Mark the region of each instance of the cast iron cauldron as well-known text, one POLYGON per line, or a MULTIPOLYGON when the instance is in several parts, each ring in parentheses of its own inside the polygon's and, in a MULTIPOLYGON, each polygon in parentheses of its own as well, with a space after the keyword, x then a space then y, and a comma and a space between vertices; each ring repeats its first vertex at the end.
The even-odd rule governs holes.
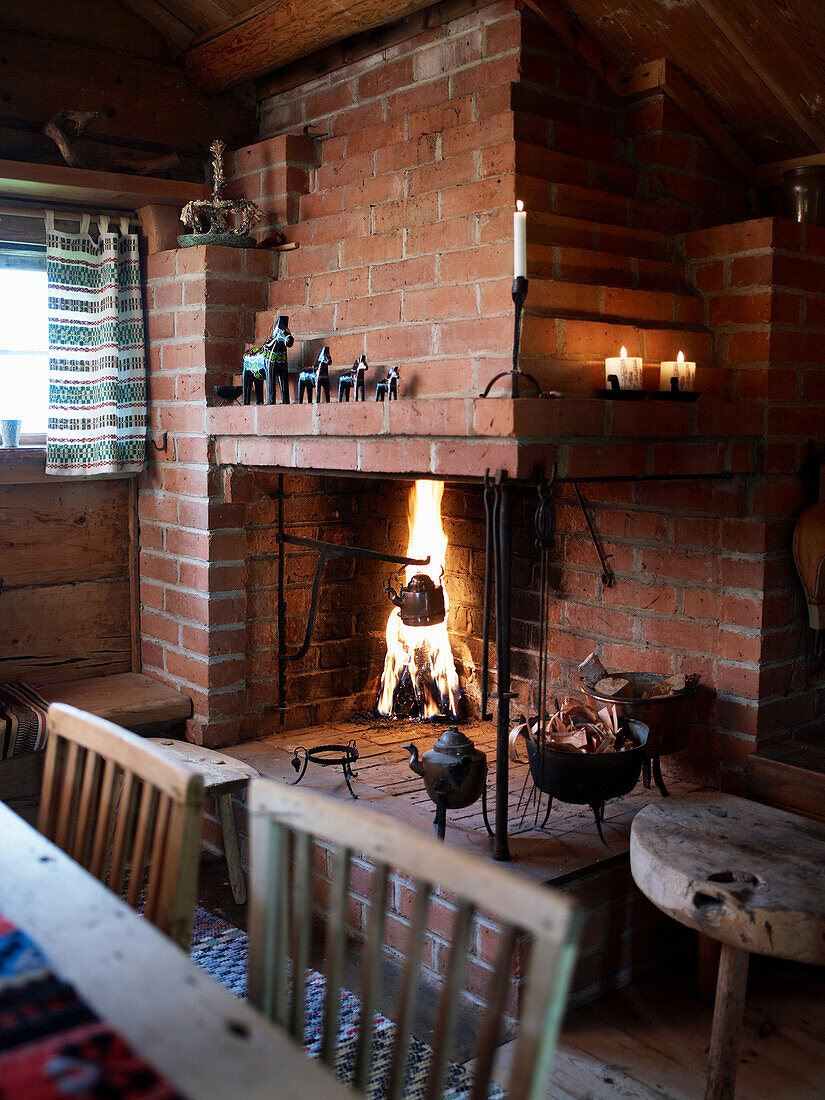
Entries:
POLYGON ((631 698, 612 698, 599 695, 583 684, 582 691, 588 705, 597 712, 606 705, 615 704, 618 716, 644 723, 649 729, 646 752, 646 757, 656 757, 680 751, 688 747, 691 733, 693 700, 698 676, 688 678, 686 690, 674 695, 643 699, 642 695, 663 679, 662 675, 646 673, 613 672, 611 676, 628 680, 633 694, 631 698))
POLYGON ((532 777, 536 786, 551 797, 548 813, 554 799, 568 803, 589 805, 593 811, 600 837, 604 840, 601 825, 603 818, 605 801, 627 794, 636 786, 642 770, 649 730, 644 723, 631 719, 625 719, 623 725, 630 730, 638 743, 636 747, 620 752, 595 754, 570 752, 549 748, 542 750, 531 740, 527 740, 528 758, 532 777))
POLYGON ((427 574, 419 573, 413 576, 407 585, 402 587, 398 593, 387 580, 384 587, 391 602, 399 607, 401 620, 405 625, 418 627, 436 625, 444 621, 446 614, 443 586, 437 585, 427 574))

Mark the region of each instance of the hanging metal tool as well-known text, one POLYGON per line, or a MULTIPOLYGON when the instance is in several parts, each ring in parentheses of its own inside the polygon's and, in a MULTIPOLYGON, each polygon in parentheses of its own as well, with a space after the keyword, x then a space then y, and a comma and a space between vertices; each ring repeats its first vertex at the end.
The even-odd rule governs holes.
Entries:
POLYGON ((573 487, 601 565, 602 571, 602 581, 605 587, 611 587, 615 585, 616 581, 615 575, 608 565, 602 549, 588 510, 577 482, 573 481, 573 487))
POLYGON ((329 559, 342 558, 390 562, 399 565, 428 565, 431 557, 420 559, 369 550, 364 548, 326 542, 311 538, 288 535, 284 532, 283 515, 283 482, 279 478, 278 513, 278 529, 276 535, 278 546, 278 589, 277 612, 278 646, 278 708, 282 715, 286 707, 286 669, 288 664, 304 657, 310 646, 316 620, 324 565, 329 559), (307 623, 303 642, 295 653, 287 653, 286 646, 285 558, 284 545, 294 545, 318 552, 307 623))
MULTIPOLYGON (((537 723, 535 731, 535 739, 540 749, 538 768, 543 766, 547 712, 547 692, 549 657, 549 632, 548 628, 550 593, 550 550, 554 542, 555 528, 555 513, 552 500, 556 477, 555 463, 548 479, 537 478, 538 503, 534 514, 535 544, 539 551, 540 568, 539 585, 539 611, 538 672, 536 690, 537 723)), ((546 826, 553 800, 549 798, 543 820, 539 826, 539 817, 541 805, 541 785, 536 783, 535 825, 540 828, 546 826)))
POLYGON ((487 713, 489 673, 489 629, 492 577, 495 577, 497 683, 497 726, 495 823, 493 843, 493 859, 509 861, 508 829, 509 772, 508 747, 510 702, 512 695, 510 688, 511 574, 511 485, 506 471, 498 470, 493 478, 488 470, 485 476, 485 507, 487 514, 487 561, 485 575, 485 604, 483 612, 482 681, 482 714, 487 713))

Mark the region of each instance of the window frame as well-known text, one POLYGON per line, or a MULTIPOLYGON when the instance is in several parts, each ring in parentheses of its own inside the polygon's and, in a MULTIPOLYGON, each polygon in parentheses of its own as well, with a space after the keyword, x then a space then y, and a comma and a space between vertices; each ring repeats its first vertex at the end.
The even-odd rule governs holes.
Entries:
MULTIPOLYGON (((0 266, 3 270, 46 271, 46 244, 8 240, 0 240, 0 266)), ((47 432, 21 433, 19 447, 46 448, 47 432)), ((41 354, 43 352, 25 351, 8 351, 13 355, 41 354)), ((6 353, 6 349, 0 349, 0 356, 6 353)), ((5 449, 0 446, 0 454, 5 449)), ((46 399, 48 407, 48 393, 46 399)))

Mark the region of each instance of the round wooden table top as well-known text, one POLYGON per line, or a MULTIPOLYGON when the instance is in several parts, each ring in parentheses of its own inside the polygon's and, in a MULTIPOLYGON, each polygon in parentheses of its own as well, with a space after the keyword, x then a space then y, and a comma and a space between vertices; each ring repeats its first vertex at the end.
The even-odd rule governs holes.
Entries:
POLYGON ((633 878, 644 894, 661 910, 682 923, 724 943, 752 952, 819 964, 825 963, 825 825, 798 816, 730 795, 711 793, 652 803, 639 812, 632 824, 630 853, 633 878))

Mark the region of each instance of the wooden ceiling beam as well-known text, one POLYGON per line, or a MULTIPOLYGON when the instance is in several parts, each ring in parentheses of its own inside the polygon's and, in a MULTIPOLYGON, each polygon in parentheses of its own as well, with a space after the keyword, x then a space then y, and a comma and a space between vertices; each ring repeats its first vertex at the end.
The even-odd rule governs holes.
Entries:
POLYGON ((316 0, 300 7, 293 0, 276 0, 259 6, 244 15, 197 39, 185 53, 184 64, 187 75, 203 91, 221 91, 247 80, 260 77, 292 61, 341 40, 395 21, 428 7, 432 0, 316 0))
POLYGON ((575 17, 561 7, 557 0, 524 0, 524 4, 538 16, 564 44, 564 45, 601 79, 612 90, 621 94, 619 73, 602 48, 575 17))
POLYGON ((121 3, 151 26, 178 51, 183 52, 192 41, 196 32, 192 27, 188 26, 164 6, 154 0, 121 0, 121 3))
MULTIPOLYGON (((753 48, 747 32, 747 26, 741 26, 740 13, 732 9, 722 0, 695 0, 697 5, 713 23, 720 33, 736 51, 800 129, 821 151, 825 151, 825 129, 817 123, 798 97, 789 93, 780 73, 774 72, 764 60, 765 55, 753 48)), ((802 56, 796 55, 794 64, 800 67, 803 63, 802 56)), ((781 42, 782 28, 778 28, 777 33, 781 42)))

